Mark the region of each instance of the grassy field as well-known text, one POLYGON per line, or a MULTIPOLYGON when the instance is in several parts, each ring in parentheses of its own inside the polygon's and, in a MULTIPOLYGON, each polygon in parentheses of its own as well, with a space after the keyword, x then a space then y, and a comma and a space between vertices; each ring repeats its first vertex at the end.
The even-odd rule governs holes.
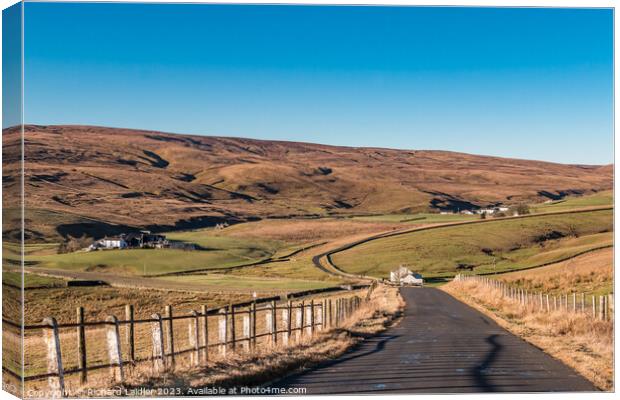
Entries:
POLYGON ((411 225, 442 223, 465 221, 479 219, 480 217, 476 215, 452 214, 426 213, 418 213, 414 214, 390 214, 366 216, 357 216, 349 218, 355 221, 377 222, 400 223, 411 225))
POLYGON ((309 256, 304 256, 287 262, 269 263, 258 266, 235 270, 229 272, 230 275, 245 277, 261 277, 272 278, 295 279, 334 282, 340 282, 342 278, 332 275, 326 274, 314 266, 309 256))
POLYGON ((296 291, 328 287, 334 285, 333 282, 305 280, 299 279, 270 278, 250 277, 228 274, 210 274, 208 275, 189 275, 159 278, 161 280, 177 282, 190 282, 193 284, 202 284, 210 286, 231 288, 264 290, 265 289, 296 291))
POLYGON ((133 304, 138 316, 148 318, 153 313, 163 313, 165 305, 174 305, 177 313, 188 313, 191 309, 199 310, 202 304, 207 304, 210 308, 222 306, 234 302, 239 302, 251 299, 251 293, 243 294, 197 293, 124 288, 102 287, 94 287, 88 288, 72 287, 70 288, 46 289, 26 291, 26 323, 39 323, 45 316, 54 316, 60 321, 69 322, 74 321, 76 307, 81 306, 85 307, 86 318, 90 320, 103 320, 108 315, 117 315, 120 319, 124 314, 124 308, 126 304, 133 304))
MULTIPOLYGON (((56 278, 44 276, 28 273, 24 274, 24 288, 41 287, 61 287, 66 286, 66 281, 56 278)), ((2 282, 10 285, 17 286, 21 286, 21 273, 17 272, 8 272, 4 271, 2 275, 2 282)))
POLYGON ((222 232, 228 236, 243 238, 259 238, 263 240, 269 240, 284 241, 294 243, 315 243, 362 233, 372 233, 392 230, 402 227, 400 223, 392 221, 385 222, 356 220, 351 218, 318 218, 316 219, 269 219, 230 226, 222 232))
MULTIPOLYGON (((299 279, 303 280, 298 285, 308 285, 303 281, 339 281, 312 266, 311 256, 296 252, 335 238, 340 238, 355 234, 379 232, 394 229, 398 224, 329 219, 311 220, 303 220, 265 220, 235 225, 222 230, 216 230, 212 228, 188 231, 171 232, 165 233, 170 240, 197 244, 200 250, 188 251, 173 249, 153 249, 110 250, 91 252, 79 252, 60 254, 55 253, 53 244, 38 244, 28 245, 26 251, 26 261, 42 268, 81 271, 88 271, 140 276, 147 276, 186 271, 212 269, 223 269, 272 259, 287 258, 294 253, 290 261, 267 264, 235 272, 236 275, 271 278, 277 288, 283 287, 282 283, 275 283, 275 278, 282 278, 284 283, 299 279)), ((233 279, 211 279, 214 284, 228 287, 234 283, 233 279)), ((8 252, 16 257, 19 249, 15 248, 8 252)), ((252 284, 239 281, 240 287, 245 288, 252 284)))
POLYGON ((485 223, 441 228, 405 234, 372 241, 335 254, 332 257, 336 265, 347 272, 383 277, 400 264, 405 264, 427 277, 450 276, 456 273, 456 268, 459 263, 474 265, 477 273, 499 271, 530 267, 564 258, 578 253, 588 248, 592 248, 611 243, 611 233, 595 235, 604 232, 611 232, 613 223, 611 210, 584 213, 543 216, 519 219, 490 221, 485 223))
POLYGON ((214 235, 204 231, 168 233, 170 239, 195 243, 201 246, 201 250, 189 251, 174 249, 149 249, 109 250, 90 252, 78 252, 62 254, 27 255, 26 260, 30 262, 36 262, 39 267, 56 269, 118 273, 130 275, 142 275, 146 276, 164 273, 213 268, 224 268, 261 261, 271 257, 281 250, 288 251, 292 246, 280 241, 262 240, 251 238, 238 238, 214 235))
POLYGON ((567 211, 582 208, 600 206, 613 206, 613 192, 610 190, 606 191, 603 191, 590 195, 575 197, 569 197, 565 199, 546 203, 532 205, 530 208, 532 212, 538 213, 547 212, 552 212, 567 211))

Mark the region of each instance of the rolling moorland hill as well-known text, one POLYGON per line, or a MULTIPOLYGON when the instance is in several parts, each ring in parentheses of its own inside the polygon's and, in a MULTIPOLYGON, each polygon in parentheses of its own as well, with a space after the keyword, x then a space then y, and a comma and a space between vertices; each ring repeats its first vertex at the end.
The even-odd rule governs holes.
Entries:
MULTIPOLYGON (((474 208, 496 204, 513 204, 521 202, 540 202, 573 194, 584 194, 612 188, 612 166, 569 165, 438 151, 343 147, 304 143, 207 136, 193 136, 158 132, 86 126, 29 126, 25 126, 25 183, 28 231, 26 237, 33 241, 49 240, 51 236, 81 235, 100 236, 133 227, 161 230, 197 228, 223 221, 233 222, 268 217, 343 215, 474 208)), ((4 189, 9 194, 18 190, 19 130, 12 128, 4 131, 4 189)), ((5 202, 9 225, 13 203, 5 202)))

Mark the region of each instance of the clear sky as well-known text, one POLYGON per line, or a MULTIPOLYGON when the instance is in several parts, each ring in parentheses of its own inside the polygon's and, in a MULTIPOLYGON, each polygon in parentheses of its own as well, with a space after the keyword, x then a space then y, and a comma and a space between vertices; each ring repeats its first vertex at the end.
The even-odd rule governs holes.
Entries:
POLYGON ((172 132, 302 141, 355 146, 373 146, 410 149, 438 149, 571 163, 605 164, 613 162, 613 12, 609 9, 531 9, 199 5, 25 3, 25 122, 40 124, 81 124, 150 129, 172 132))

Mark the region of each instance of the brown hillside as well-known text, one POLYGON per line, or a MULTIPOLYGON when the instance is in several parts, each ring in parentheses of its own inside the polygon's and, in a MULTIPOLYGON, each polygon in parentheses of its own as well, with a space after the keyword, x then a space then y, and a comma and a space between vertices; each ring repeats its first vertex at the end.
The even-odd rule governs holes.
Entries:
MULTIPOLYGON (((303 143, 182 135, 148 131, 82 126, 25 126, 25 185, 31 225, 45 231, 44 225, 54 224, 60 234, 75 233, 89 223, 92 231, 113 229, 107 223, 163 229, 206 226, 220 220, 313 215, 401 212, 446 207, 465 208, 499 203, 508 204, 524 201, 542 201, 546 199, 612 188, 612 167, 570 165, 473 155, 451 152, 342 147, 303 143)), ((5 190, 14 190, 19 181, 11 179, 17 168, 19 132, 12 128, 4 131, 5 190)))

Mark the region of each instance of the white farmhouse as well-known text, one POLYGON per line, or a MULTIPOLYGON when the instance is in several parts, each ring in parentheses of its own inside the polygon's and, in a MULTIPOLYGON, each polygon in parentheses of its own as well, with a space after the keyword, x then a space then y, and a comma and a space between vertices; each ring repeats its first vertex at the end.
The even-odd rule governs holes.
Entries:
POLYGON ((128 245, 124 238, 120 237, 106 237, 99 240, 92 244, 89 248, 90 250, 101 249, 123 249, 128 247, 128 245))
POLYGON ((401 265, 400 267, 395 270, 390 272, 390 281, 395 284, 401 285, 407 285, 422 286, 424 282, 422 277, 419 273, 415 273, 411 271, 407 268, 401 265))

